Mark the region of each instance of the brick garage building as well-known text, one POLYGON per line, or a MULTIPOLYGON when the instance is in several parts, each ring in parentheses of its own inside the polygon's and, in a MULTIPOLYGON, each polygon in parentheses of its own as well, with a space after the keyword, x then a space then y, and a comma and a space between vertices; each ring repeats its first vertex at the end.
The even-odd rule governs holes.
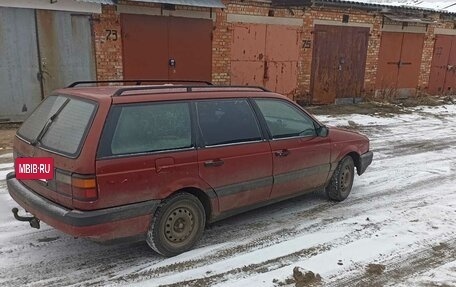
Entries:
POLYGON ((241 1, 219 0, 61 0, 51 3, 47 0, 37 0, 33 5, 28 1, 2 1, 0 11, 25 31, 30 31, 29 43, 19 43, 17 39, 23 39, 20 28, 6 28, 14 39, 7 39, 2 43, 13 43, 7 47, 0 46, 3 60, 15 57, 22 60, 17 68, 12 60, 2 67, 2 86, 22 74, 22 91, 17 91, 9 97, 1 96, 0 120, 22 120, 50 90, 76 80, 87 79, 99 80, 139 78, 188 79, 210 80, 215 84, 237 84, 260 85, 287 95, 298 102, 321 104, 352 101, 364 97, 384 97, 390 94, 410 96, 420 92, 438 94, 456 89, 456 32, 453 14, 425 8, 396 7, 364 3, 369 1, 303 0, 247 0, 241 1), (23 63, 24 56, 10 54, 23 45, 37 46, 36 56, 30 57, 30 64, 23 63), (40 30, 46 23, 54 28, 40 30), (72 73, 64 70, 78 66, 72 73), (31 30, 38 30, 39 35, 32 35, 31 30), (52 59, 54 54, 59 54, 60 58, 52 59), (51 19, 61 17, 63 22, 51 19))
MULTIPOLYGON (((262 85, 306 103, 331 103, 369 96, 382 96, 393 92, 403 96, 414 95, 418 91, 438 93, 455 88, 451 83, 445 88, 429 87, 436 38, 455 34, 453 15, 426 9, 416 9, 354 3, 347 1, 223 1, 224 9, 160 4, 131 1, 119 1, 117 6, 106 5, 94 25, 98 79, 122 79, 126 60, 122 58, 122 41, 108 41, 106 30, 113 30, 122 35, 121 14, 126 13, 173 16, 200 17, 213 21, 211 80, 216 84, 239 84, 262 85)), ((441 77, 438 70, 433 77, 441 77)), ((190 29, 188 33, 199 33, 190 29)))

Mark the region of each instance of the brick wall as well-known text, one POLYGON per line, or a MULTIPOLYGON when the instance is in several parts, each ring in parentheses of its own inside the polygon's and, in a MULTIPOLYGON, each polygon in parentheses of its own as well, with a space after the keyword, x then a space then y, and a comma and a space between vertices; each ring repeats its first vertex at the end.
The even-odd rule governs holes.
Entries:
POLYGON ((212 80, 214 84, 223 85, 230 85, 230 47, 232 40, 232 34, 229 26, 226 20, 226 13, 219 9, 217 9, 216 16, 216 20, 212 36, 212 80))
POLYGON ((431 26, 427 30, 424 41, 422 57, 418 85, 418 90, 426 91, 429 83, 429 79, 431 67, 434 45, 434 28, 436 27, 431 26))
POLYGON ((98 80, 119 79, 123 79, 122 62, 122 45, 120 21, 118 14, 117 16, 115 6, 103 5, 102 8, 102 14, 98 15, 94 15, 93 22, 93 33, 95 50, 97 78, 98 80), (109 32, 111 34, 108 38, 109 32))

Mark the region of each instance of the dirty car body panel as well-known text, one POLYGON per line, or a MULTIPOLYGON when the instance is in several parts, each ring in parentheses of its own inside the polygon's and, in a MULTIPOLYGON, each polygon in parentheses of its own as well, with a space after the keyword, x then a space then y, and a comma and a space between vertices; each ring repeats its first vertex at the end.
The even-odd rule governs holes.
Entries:
MULTIPOLYGON (((8 190, 15 201, 35 217, 63 232, 100 241, 134 237, 144 238, 166 204, 178 194, 185 193, 194 196, 205 210, 206 222, 212 222, 254 208, 323 188, 328 184, 339 163, 344 157, 351 156, 360 176, 372 162, 373 153, 369 150, 369 140, 364 136, 353 132, 325 126, 304 110, 286 97, 260 89, 249 87, 184 87, 177 86, 146 86, 129 90, 127 86, 79 87, 58 90, 52 95, 69 100, 39 143, 25 136, 26 121, 14 140, 14 157, 53 157, 55 164, 55 178, 46 182, 35 180, 18 180, 13 172, 7 176, 8 190), (65 129, 73 129, 72 137, 80 129, 79 144, 69 153, 57 149, 66 138, 65 133, 52 127, 59 124, 65 129), (69 107, 88 102, 93 110, 82 128, 78 125, 69 107), (50 139, 54 133, 58 139, 50 139)), ((39 107, 32 115, 41 113, 39 107)))

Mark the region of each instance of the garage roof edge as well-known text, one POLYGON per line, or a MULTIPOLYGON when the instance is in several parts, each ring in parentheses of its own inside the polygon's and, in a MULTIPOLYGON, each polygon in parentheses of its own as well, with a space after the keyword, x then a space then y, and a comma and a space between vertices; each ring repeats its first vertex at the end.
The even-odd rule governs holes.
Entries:
POLYGON ((144 2, 151 3, 170 4, 175 5, 192 6, 196 7, 215 8, 225 8, 225 6, 222 2, 221 0, 131 0, 129 1, 136 2, 144 2))
POLYGON ((91 3, 102 4, 113 5, 115 4, 115 0, 75 0, 78 2, 84 2, 91 3))
MULTIPOLYGON (((382 10, 387 9, 393 10, 394 9, 400 10, 420 11, 438 13, 443 14, 456 15, 456 9, 450 8, 452 5, 445 7, 440 8, 430 5, 413 5, 406 2, 403 3, 399 2, 389 2, 361 0, 272 0, 272 3, 279 6, 299 6, 320 5, 343 6, 347 6, 359 8, 382 10)), ((454 7, 456 8, 456 4, 454 7)))

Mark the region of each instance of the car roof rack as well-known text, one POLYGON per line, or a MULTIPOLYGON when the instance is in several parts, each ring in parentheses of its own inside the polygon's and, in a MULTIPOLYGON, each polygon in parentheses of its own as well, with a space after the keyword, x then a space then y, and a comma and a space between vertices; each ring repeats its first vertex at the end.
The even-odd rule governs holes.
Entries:
MULTIPOLYGON (((123 92, 134 91, 160 90, 171 89, 182 89, 185 91, 173 91, 169 93, 185 93, 196 92, 192 89, 198 89, 197 93, 198 92, 205 92, 217 90, 231 89, 236 91, 236 89, 243 90, 251 90, 265 92, 272 92, 264 87, 256 86, 230 86, 222 85, 224 86, 212 85, 205 86, 195 85, 168 85, 164 86, 152 86, 132 87, 120 88, 112 95, 116 97, 124 95, 123 92), (209 91, 204 91, 205 88, 209 91)), ((127 95, 139 95, 133 93, 127 95)))
POLYGON ((170 80, 148 79, 131 79, 129 80, 111 80, 89 81, 78 81, 74 82, 67 86, 67 88, 72 88, 76 87, 80 85, 89 84, 99 84, 120 83, 133 83, 136 85, 140 85, 144 83, 165 83, 163 84, 170 83, 185 83, 198 84, 196 83, 204 84, 209 86, 213 86, 212 82, 207 81, 195 80, 170 80))

